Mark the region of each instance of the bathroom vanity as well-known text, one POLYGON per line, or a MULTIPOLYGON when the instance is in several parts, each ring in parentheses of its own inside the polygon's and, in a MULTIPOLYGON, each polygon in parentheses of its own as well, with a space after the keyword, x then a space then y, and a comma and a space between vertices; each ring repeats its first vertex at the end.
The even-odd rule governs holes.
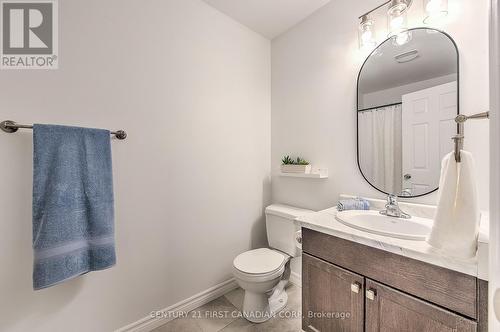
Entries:
POLYGON ((386 252, 315 231, 304 229, 303 234, 303 330, 308 331, 363 331, 365 326, 367 331, 471 331, 486 331, 486 319, 487 283, 471 276, 386 252), (329 313, 350 314, 349 318, 330 318, 321 316, 329 313))
MULTIPOLYGON (((302 327, 304 331, 447 331, 487 331, 487 281, 478 277, 486 267, 479 266, 486 259, 482 257, 466 260, 446 257, 432 249, 426 242, 395 238, 369 233, 349 227, 336 220, 336 209, 332 208, 299 218, 302 228, 302 283, 303 287, 302 310, 303 316, 302 327)), ((482 233, 480 248, 482 254, 486 240, 482 233)), ((411 210, 408 203, 406 210, 411 210)))

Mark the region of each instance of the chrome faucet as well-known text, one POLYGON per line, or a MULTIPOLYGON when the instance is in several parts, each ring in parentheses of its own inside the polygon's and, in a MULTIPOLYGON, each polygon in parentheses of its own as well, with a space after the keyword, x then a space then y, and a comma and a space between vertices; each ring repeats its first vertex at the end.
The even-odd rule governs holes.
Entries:
POLYGON ((386 210, 380 211, 380 214, 385 215, 391 217, 410 219, 411 217, 410 215, 402 211, 401 210, 398 203, 397 198, 398 197, 392 194, 388 194, 387 202, 385 206, 386 210))

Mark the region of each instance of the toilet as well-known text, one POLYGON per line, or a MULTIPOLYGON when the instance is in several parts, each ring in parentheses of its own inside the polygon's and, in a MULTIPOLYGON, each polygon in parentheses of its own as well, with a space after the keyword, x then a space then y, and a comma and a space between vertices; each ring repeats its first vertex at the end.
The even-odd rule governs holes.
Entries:
POLYGON ((300 256, 301 252, 299 240, 300 234, 300 226, 294 221, 298 217, 314 211, 279 204, 275 204, 267 207, 265 211, 266 219, 267 236, 270 248, 261 248, 244 252, 236 257, 233 262, 233 274, 239 286, 245 291, 242 311, 245 318, 251 322, 258 323, 266 321, 286 306, 288 298, 285 288, 290 278, 290 262, 291 258, 300 256))

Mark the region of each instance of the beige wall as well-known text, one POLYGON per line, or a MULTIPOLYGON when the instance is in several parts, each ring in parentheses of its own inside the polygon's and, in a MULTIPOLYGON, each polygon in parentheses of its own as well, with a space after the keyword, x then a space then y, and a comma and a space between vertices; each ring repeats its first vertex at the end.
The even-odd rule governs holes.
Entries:
POLYGON ((265 243, 263 209, 270 199, 270 42, 198 0, 132 1, 59 0, 60 69, 53 71, 0 71, 0 120, 10 119, 23 123, 55 123, 128 130, 129 138, 125 141, 113 141, 116 218, 117 266, 102 272, 92 273, 55 287, 36 292, 32 291, 31 210, 32 160, 32 132, 26 131, 9 135, 0 133, 0 331, 109 331, 126 325, 148 315, 150 311, 162 309, 230 278, 232 260, 238 253, 265 243))

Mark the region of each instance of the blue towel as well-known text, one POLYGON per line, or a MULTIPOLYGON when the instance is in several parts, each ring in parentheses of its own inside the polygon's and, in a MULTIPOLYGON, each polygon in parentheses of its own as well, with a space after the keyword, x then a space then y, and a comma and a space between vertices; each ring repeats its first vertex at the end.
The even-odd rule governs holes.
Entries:
POLYGON ((110 139, 110 132, 106 130, 35 124, 34 129, 33 228, 34 269, 33 274, 33 286, 35 290, 44 288, 60 283, 91 271, 106 269, 114 265, 116 261, 114 242, 114 202, 112 178, 112 165, 110 139))
POLYGON ((369 210, 370 208, 370 204, 368 200, 358 197, 353 199, 349 199, 339 200, 337 206, 337 210, 339 211, 352 210, 369 210))

